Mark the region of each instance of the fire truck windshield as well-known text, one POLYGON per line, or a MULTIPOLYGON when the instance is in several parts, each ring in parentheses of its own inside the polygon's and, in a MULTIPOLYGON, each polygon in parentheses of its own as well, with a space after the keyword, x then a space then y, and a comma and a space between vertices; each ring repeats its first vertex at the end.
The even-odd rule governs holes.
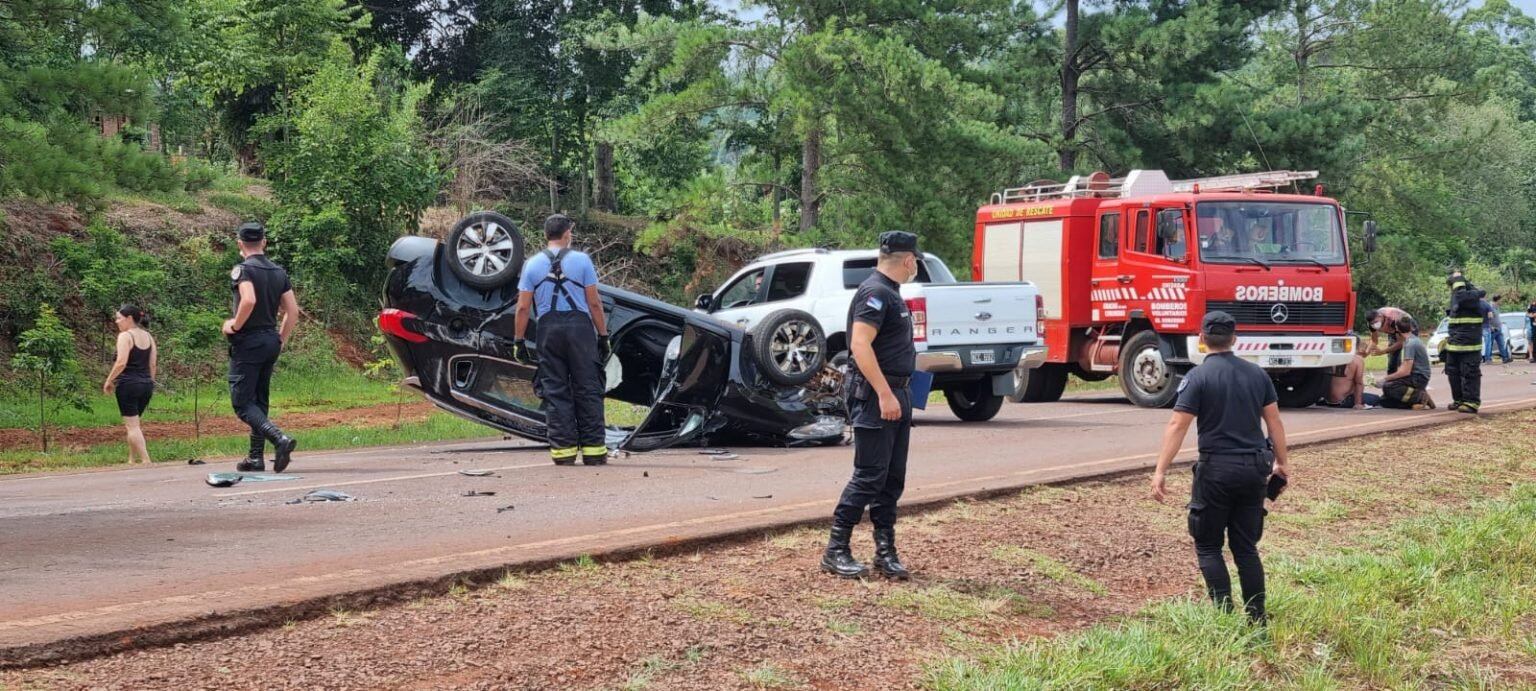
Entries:
POLYGON ((1336 206, 1322 203, 1249 201, 1212 201, 1195 204, 1201 261, 1209 263, 1283 264, 1294 263, 1330 266, 1341 265, 1345 262, 1345 243, 1336 206))

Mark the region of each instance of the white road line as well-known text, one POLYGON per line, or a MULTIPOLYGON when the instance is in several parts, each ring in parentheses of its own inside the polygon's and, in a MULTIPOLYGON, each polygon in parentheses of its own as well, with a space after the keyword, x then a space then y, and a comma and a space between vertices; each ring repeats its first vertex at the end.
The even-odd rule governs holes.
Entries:
MULTIPOLYGON (((217 494, 212 496, 219 498, 246 496, 282 492, 289 492, 313 489, 322 489, 418 479, 458 475, 458 470, 452 471, 388 477, 300 486, 284 486, 267 489, 217 494)), ((552 466, 548 461, 542 463, 528 464, 479 469, 478 470, 500 471, 552 466)))

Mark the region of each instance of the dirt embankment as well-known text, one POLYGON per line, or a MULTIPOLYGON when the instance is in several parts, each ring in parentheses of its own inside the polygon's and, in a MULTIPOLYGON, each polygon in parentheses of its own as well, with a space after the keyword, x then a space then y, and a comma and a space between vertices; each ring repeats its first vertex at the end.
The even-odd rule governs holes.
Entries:
MULTIPOLYGON (((1198 592, 1199 577, 1184 525, 1188 472, 1180 471, 1169 483, 1174 499, 1164 506, 1147 500, 1145 475, 1031 490, 991 500, 965 502, 903 518, 899 530, 905 560, 918 576, 910 583, 834 580, 818 572, 816 563, 826 535, 821 528, 773 532, 752 540, 672 556, 604 564, 582 561, 545 572, 509 574, 499 582, 367 612, 339 612, 251 635, 130 653, 49 669, 0 674, 0 686, 147 689, 220 688, 654 688, 659 689, 912 687, 927 665, 948 657, 980 654, 1003 642, 1072 632, 1135 612, 1154 599, 1198 592)), ((1384 435, 1310 448, 1293 455, 1293 487, 1273 509, 1263 548, 1271 559, 1367 547, 1390 523, 1506 491, 1511 482, 1532 479, 1527 444, 1536 411, 1413 432, 1414 454, 1405 457, 1403 434, 1384 435)), ((1493 685, 1523 677, 1494 663, 1486 668, 1493 685)), ((856 553, 866 559, 871 549, 866 526, 855 536, 856 553)))

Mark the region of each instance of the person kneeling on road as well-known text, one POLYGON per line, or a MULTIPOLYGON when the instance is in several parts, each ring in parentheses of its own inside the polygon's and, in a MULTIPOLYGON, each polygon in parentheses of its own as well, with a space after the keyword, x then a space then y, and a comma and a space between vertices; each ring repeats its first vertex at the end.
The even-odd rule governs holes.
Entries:
POLYGON ((1381 403, 1383 407, 1412 409, 1417 410, 1434 409, 1436 405, 1426 390, 1431 377, 1431 367, 1427 349, 1418 336, 1418 325, 1411 316, 1404 316, 1395 324, 1399 340, 1403 342, 1401 353, 1401 363, 1397 369, 1388 373, 1383 382, 1381 403))
POLYGON ((1232 588, 1222 549, 1227 539, 1238 570, 1246 612, 1253 621, 1262 624, 1266 619, 1264 570, 1257 547, 1263 533, 1266 489, 1288 477, 1288 452, 1274 384, 1263 369, 1232 354, 1236 322, 1230 314, 1216 310, 1206 315, 1202 323, 1200 340, 1210 354, 1180 384, 1174 412, 1166 428, 1151 485, 1151 497, 1161 503, 1166 497, 1165 477, 1192 422, 1198 421, 1198 455, 1188 512, 1188 529, 1194 540, 1199 567, 1212 600, 1224 608, 1232 608, 1232 588), (1270 442, 1265 440, 1264 427, 1269 431, 1270 442))

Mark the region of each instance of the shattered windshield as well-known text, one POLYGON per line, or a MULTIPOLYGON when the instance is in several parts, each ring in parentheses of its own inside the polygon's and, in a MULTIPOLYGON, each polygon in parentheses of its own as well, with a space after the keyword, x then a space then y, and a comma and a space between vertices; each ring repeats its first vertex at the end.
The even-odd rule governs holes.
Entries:
POLYGON ((1323 203, 1240 201, 1199 202, 1195 207, 1201 260, 1210 263, 1287 263, 1341 265, 1345 262, 1345 243, 1336 206, 1323 203))

